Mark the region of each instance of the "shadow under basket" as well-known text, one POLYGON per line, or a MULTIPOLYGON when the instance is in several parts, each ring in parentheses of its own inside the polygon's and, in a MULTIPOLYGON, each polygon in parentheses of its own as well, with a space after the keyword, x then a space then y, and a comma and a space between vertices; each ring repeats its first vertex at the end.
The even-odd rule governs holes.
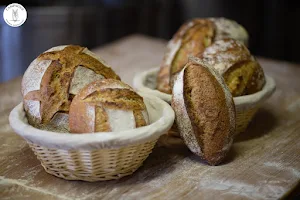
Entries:
POLYGON ((140 95, 144 97, 144 101, 149 115, 150 125, 131 130, 115 132, 89 133, 79 134, 61 133, 38 129, 28 124, 23 107, 22 103, 15 107, 10 114, 9 119, 11 125, 15 132, 24 138, 40 161, 46 172, 58 177, 69 180, 82 180, 91 182, 96 181, 101 181, 117 179, 131 174, 139 168, 152 151, 159 137, 167 132, 171 127, 174 121, 174 113, 171 107, 165 102, 156 97, 145 94, 140 95))
MULTIPOLYGON (((257 111, 262 104, 272 95, 276 88, 275 81, 270 77, 266 75, 266 82, 262 90, 253 94, 236 97, 233 98, 236 110, 236 135, 246 130, 249 124, 257 111)), ((158 97, 170 104, 171 104, 172 95, 161 92, 156 89, 156 79, 159 68, 153 68, 136 75, 134 78, 134 86, 137 90, 141 92, 150 94, 158 97)))

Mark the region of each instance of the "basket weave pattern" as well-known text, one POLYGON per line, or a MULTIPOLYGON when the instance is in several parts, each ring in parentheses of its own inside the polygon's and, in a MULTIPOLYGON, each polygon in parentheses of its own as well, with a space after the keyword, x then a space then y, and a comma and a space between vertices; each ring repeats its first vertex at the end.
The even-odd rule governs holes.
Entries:
MULTIPOLYGON (((275 90, 276 86, 275 82, 270 76, 266 76, 266 83, 262 90, 254 94, 242 96, 243 97, 234 97, 234 99, 236 110, 236 129, 235 133, 236 135, 242 132, 244 132, 258 109, 261 104, 270 97, 275 90)), ((134 81, 134 87, 143 92, 151 94, 158 97, 162 99, 170 104, 172 96, 168 94, 161 92, 155 89, 156 87, 156 80, 157 74, 160 68, 158 66, 157 68, 153 68, 143 72, 135 76, 134 81)), ((178 137, 178 129, 174 126, 168 134, 169 136, 173 136, 178 137)))
POLYGON ((83 180, 92 182, 95 181, 100 181, 118 179, 124 176, 130 175, 140 167, 145 159, 149 156, 157 140, 153 140, 145 143, 112 149, 99 149, 90 151, 86 150, 73 150, 51 149, 28 142, 28 143, 46 171, 50 174, 69 180, 83 180))
MULTIPOLYGON (((240 110, 236 110, 236 126, 235 135, 237 135, 245 131, 246 131, 247 128, 249 124, 259 108, 259 105, 254 106, 256 107, 240 110)), ((171 136, 176 137, 180 137, 179 131, 175 125, 175 121, 174 124, 170 130, 168 131, 168 135, 171 136)))
POLYGON ((238 109, 236 112, 236 129, 235 133, 236 135, 243 132, 247 129, 248 125, 251 121, 254 116, 259 108, 259 105, 255 105, 257 106, 249 109, 241 110, 239 111, 238 109))

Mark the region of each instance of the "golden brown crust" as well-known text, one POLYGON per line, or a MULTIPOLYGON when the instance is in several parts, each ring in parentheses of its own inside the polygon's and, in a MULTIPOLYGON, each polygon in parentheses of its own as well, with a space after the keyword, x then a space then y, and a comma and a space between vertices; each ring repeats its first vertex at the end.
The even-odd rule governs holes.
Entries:
POLYGON ((70 68, 75 68, 78 66, 83 66, 92 70, 96 73, 101 74, 106 78, 108 78, 120 80, 119 76, 110 68, 105 66, 105 65, 93 57, 84 53, 85 47, 77 46, 73 45, 69 45, 62 50, 60 51, 56 51, 46 52, 42 54, 37 58, 40 60, 59 60, 59 62, 63 65, 67 65, 69 69, 70 68))
POLYGON ((243 61, 248 60, 250 60, 252 57, 249 51, 246 47, 246 46, 239 42, 233 39, 222 39, 224 40, 219 40, 215 42, 210 46, 206 48, 204 52, 198 56, 211 66, 215 66, 221 64, 220 66, 214 67, 219 73, 219 74, 223 75, 233 64, 243 61))
POLYGON ((110 124, 109 126, 108 116, 103 106, 96 105, 98 106, 95 106, 95 132, 107 132, 111 131, 110 124))
POLYGON ((53 116, 58 112, 68 112, 70 103, 73 96, 69 94, 69 90, 70 86, 75 70, 78 66, 82 66, 92 70, 97 74, 103 75, 103 77, 108 78, 119 79, 119 76, 115 74, 111 68, 107 67, 102 63, 98 60, 91 56, 83 52, 86 48, 78 46, 71 45, 66 47, 59 51, 54 51, 46 52, 40 55, 37 59, 38 61, 51 60, 51 63, 46 70, 44 74, 41 74, 42 77, 39 90, 31 91, 24 95, 24 100, 36 100, 40 101, 40 108, 39 110, 41 118, 41 123, 49 123, 53 116))
POLYGON ((204 49, 208 46, 214 41, 228 38, 232 38, 238 40, 242 42, 246 45, 248 40, 248 34, 246 30, 240 25, 236 22, 228 19, 222 18, 214 18, 204 19, 196 18, 182 25, 180 28, 169 42, 168 47, 163 60, 157 79, 157 89, 162 92, 166 93, 171 94, 172 82, 174 75, 180 71, 187 62, 189 56, 196 56, 197 54, 201 55, 204 49))
POLYGON ((163 67, 162 65, 158 73, 157 80, 157 90, 158 90, 164 93, 171 94, 171 88, 169 84, 170 78, 170 67, 168 65, 164 65, 163 67))
MULTIPOLYGON (((146 112, 146 107, 141 96, 134 92, 132 88, 126 84, 120 81, 112 79, 103 79, 91 83, 85 87, 76 95, 71 104, 70 108, 69 117, 70 131, 74 133, 100 132, 104 132, 113 131, 110 122, 110 117, 107 112, 107 108, 114 111, 118 110, 132 112, 135 127, 139 127, 147 125, 146 120, 142 112, 146 112), (83 122, 85 122, 83 126, 79 125, 83 122)), ((121 118, 116 120, 123 120, 121 118)))
POLYGON ((224 158, 226 151, 220 151, 223 147, 225 142, 230 135, 230 121, 224 93, 218 82, 210 73, 206 68, 201 67, 194 65, 192 65, 186 69, 184 76, 184 94, 186 107, 191 120, 195 135, 199 144, 202 148, 204 158, 209 163, 214 165, 220 162, 220 158, 224 158), (206 87, 198 87, 202 85, 206 87))
POLYGON ((262 89, 264 85, 265 81, 263 70, 259 64, 254 58, 246 47, 241 43, 232 39, 224 39, 214 42, 210 47, 206 48, 202 55, 199 56, 201 59, 216 70, 223 76, 227 85, 228 85, 233 96, 238 96, 250 94, 254 93, 262 89))
POLYGON ((176 78, 173 90, 172 105, 176 115, 176 122, 182 138, 191 151, 199 156, 210 164, 213 165, 219 164, 224 158, 232 143, 235 126, 235 112, 233 100, 229 90, 221 76, 216 72, 206 66, 199 64, 196 60, 188 62, 184 69, 180 72, 176 78))
POLYGON ((83 103, 77 100, 77 96, 75 96, 70 106, 69 115, 69 125, 71 133, 88 133, 95 132, 95 114, 96 116, 95 109, 95 105, 92 105, 87 103, 83 103))
POLYGON ((214 25, 210 20, 206 19, 195 19, 188 22, 181 26, 180 28, 169 42, 167 51, 165 54, 157 79, 157 89, 160 91, 171 94, 170 79, 173 73, 174 75, 181 70, 188 60, 188 56, 192 55, 196 55, 203 52, 206 46, 210 45, 214 36, 214 25))
POLYGON ((190 56, 194 56, 198 54, 203 52, 205 48, 211 44, 214 34, 214 27, 212 23, 208 20, 202 20, 198 19, 200 20, 195 20, 196 24, 187 30, 185 34, 182 37, 182 42, 181 46, 177 52, 171 64, 171 76, 179 72, 184 66, 188 61, 188 57, 190 56))
POLYGON ((86 97, 82 98, 86 102, 96 103, 94 102, 100 103, 107 108, 115 109, 132 110, 143 110, 145 109, 145 105, 143 101, 143 98, 133 91, 128 89, 122 89, 116 88, 110 89, 112 88, 106 88, 108 89, 104 89, 96 91, 86 97))
POLYGON ((263 69, 259 63, 255 60, 254 63, 254 71, 250 79, 251 80, 247 82, 247 85, 244 93, 247 95, 247 94, 251 94, 255 93, 259 91, 264 87, 265 83, 266 82, 264 73, 263 69))
POLYGON ((251 94, 255 93, 261 90, 264 84, 264 74, 262 69, 258 62, 254 60, 255 61, 249 60, 251 61, 244 61, 234 64, 223 76, 225 80, 225 81, 234 97, 239 96, 251 94))
POLYGON ((145 120, 141 110, 135 110, 134 109, 133 114, 135 118, 136 124, 136 128, 144 126, 148 125, 147 124, 145 120))

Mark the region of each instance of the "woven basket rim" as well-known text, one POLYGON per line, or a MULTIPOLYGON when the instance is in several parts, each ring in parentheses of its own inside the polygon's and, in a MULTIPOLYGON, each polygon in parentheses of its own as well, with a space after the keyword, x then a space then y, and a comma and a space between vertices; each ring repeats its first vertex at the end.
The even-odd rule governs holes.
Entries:
MULTIPOLYGON (((236 97, 233 98, 236 107, 239 107, 239 109, 242 109, 250 107, 251 108, 264 101, 272 95, 276 88, 276 86, 275 82, 273 78, 267 75, 265 75, 266 79, 266 82, 262 90, 253 94, 236 97)), ((135 75, 133 82, 134 88, 141 92, 147 93, 158 97, 169 103, 171 103, 172 96, 169 94, 164 93, 159 91, 159 90, 148 87, 145 83, 146 79, 150 76, 156 76, 160 68, 159 67, 155 67, 135 75)))
POLYGON ((118 148, 134 144, 139 144, 156 139, 169 130, 174 122, 175 115, 173 109, 164 101, 155 96, 143 93, 138 93, 145 99, 145 103, 148 109, 150 117, 152 121, 150 125, 130 130, 114 132, 106 132, 92 133, 78 134, 60 133, 43 130, 38 129, 28 124, 23 108, 23 104, 21 103, 12 110, 9 116, 9 122, 14 131, 29 142, 49 148, 72 150, 88 150, 112 148, 118 148))

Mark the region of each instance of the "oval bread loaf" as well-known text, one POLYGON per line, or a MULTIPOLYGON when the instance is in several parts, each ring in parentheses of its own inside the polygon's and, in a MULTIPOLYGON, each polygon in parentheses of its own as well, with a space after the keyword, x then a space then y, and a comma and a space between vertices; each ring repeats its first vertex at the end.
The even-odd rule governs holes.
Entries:
POLYGON ((79 46, 70 45, 66 46, 58 46, 52 48, 38 56, 29 66, 23 76, 21 89, 22 91, 24 108, 28 120, 31 125, 39 127, 42 124, 50 124, 52 123, 66 126, 68 115, 69 107, 72 100, 73 96, 77 94, 79 90, 92 81, 107 78, 116 79, 120 79, 118 75, 101 59, 86 48, 79 46), (65 123, 60 124, 63 120, 65 123))
POLYGON ((82 89, 74 98, 70 107, 69 118, 70 132, 75 133, 109 132, 128 130, 144 126, 149 124, 148 113, 142 97, 135 92, 131 87, 121 81, 110 79, 103 79, 91 83, 82 89))
POLYGON ((219 164, 224 158, 231 146, 235 129, 235 109, 232 97, 229 90, 221 76, 212 69, 207 67, 196 59, 187 63, 183 70, 176 77, 173 88, 172 105, 176 115, 176 121, 178 129, 183 140, 190 150, 211 165, 219 164))

